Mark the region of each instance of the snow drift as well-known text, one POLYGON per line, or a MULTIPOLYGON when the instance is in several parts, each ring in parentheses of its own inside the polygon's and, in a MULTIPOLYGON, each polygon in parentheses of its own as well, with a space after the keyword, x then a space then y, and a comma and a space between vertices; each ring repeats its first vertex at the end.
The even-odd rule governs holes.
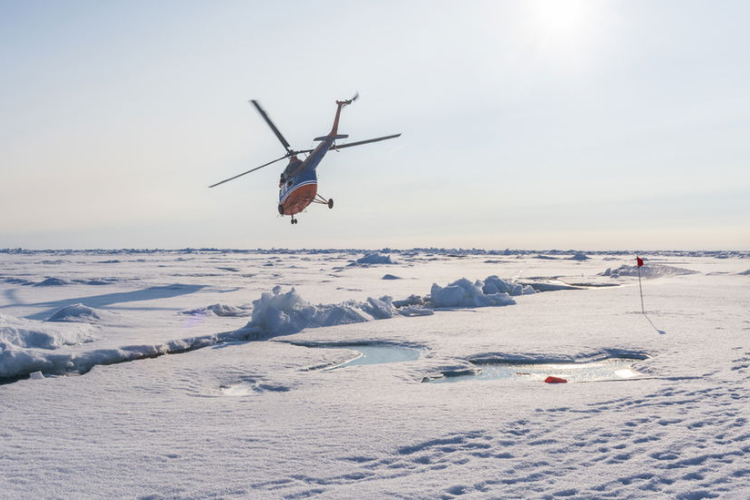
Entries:
POLYGON ((68 281, 58 278, 53 277, 49 277, 39 283, 35 283, 33 286, 43 287, 54 286, 64 286, 70 284, 68 281))
POLYGON ((90 323, 97 322, 110 313, 89 307, 80 303, 67 306, 55 312, 47 321, 54 322, 71 322, 90 323))
POLYGON ((80 344, 94 339, 93 328, 89 325, 55 325, 39 321, 31 320, 0 314, 0 354, 4 351, 15 347, 45 349, 56 349, 66 345, 80 344))
POLYGON ((376 254, 368 254, 363 257, 358 259, 350 265, 354 266, 359 265, 370 265, 393 264, 398 264, 391 257, 390 255, 387 255, 375 253, 376 254))
POLYGON ((520 285, 514 286, 503 281, 496 277, 490 277, 484 282, 478 281, 473 283, 465 278, 459 280, 445 287, 433 284, 431 289, 430 302, 433 307, 476 307, 501 306, 515 304, 508 291, 516 291, 516 295, 522 295, 523 289, 520 285))
POLYGON ((251 321, 247 324, 247 328, 259 328, 264 331, 276 334, 288 334, 298 332, 305 328, 309 328, 357 323, 379 319, 390 318, 399 313, 388 296, 379 299, 369 297, 366 302, 349 301, 338 304, 327 304, 313 305, 306 301, 293 288, 288 292, 282 294, 279 287, 275 287, 271 293, 263 293, 260 299, 253 302, 253 309, 251 321))
POLYGON ((208 306, 181 312, 181 314, 196 316, 209 316, 213 315, 221 317, 239 317, 250 316, 249 306, 243 306, 237 307, 224 304, 215 304, 208 306))
POLYGON ((275 287, 271 293, 264 293, 259 300, 254 301, 252 317, 247 326, 276 334, 287 334, 300 331, 305 328, 325 327, 391 318, 397 315, 412 316, 432 314, 432 308, 478 307, 501 306, 516 304, 512 296, 536 293, 531 287, 505 281, 496 276, 490 276, 485 281, 479 280, 472 282, 464 278, 443 287, 433 283, 430 295, 425 297, 412 296, 405 300, 395 301, 387 295, 378 299, 370 297, 365 302, 349 301, 338 304, 325 304, 313 305, 305 301, 294 289, 282 294, 280 287, 275 287))
POLYGON ((441 287, 433 283, 429 303, 434 307, 479 307, 513 305, 515 301, 510 297, 537 293, 531 286, 505 281, 494 275, 488 277, 484 281, 478 280, 473 283, 463 278, 445 287, 441 287))

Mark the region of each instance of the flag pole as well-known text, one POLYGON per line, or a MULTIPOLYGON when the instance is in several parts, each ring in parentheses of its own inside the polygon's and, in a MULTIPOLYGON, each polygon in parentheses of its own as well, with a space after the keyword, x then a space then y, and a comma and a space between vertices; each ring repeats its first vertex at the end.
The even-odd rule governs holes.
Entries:
POLYGON ((640 268, 643 266, 643 261, 640 257, 636 257, 637 261, 637 268, 639 281, 640 301, 641 299, 642 312, 645 316, 645 311, 643 299, 642 285, 640 268))

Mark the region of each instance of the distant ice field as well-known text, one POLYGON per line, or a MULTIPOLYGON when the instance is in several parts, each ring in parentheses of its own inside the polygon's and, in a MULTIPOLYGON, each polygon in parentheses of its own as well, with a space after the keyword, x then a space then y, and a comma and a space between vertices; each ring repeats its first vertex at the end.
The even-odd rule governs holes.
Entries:
POLYGON ((634 254, 626 252, 410 250, 386 251, 150 251, 0 252, 0 498, 119 497, 152 498, 546 498, 746 498, 750 436, 747 413, 750 408, 750 254, 741 252, 662 252, 641 254, 647 264, 638 270, 634 254), (568 377, 568 384, 544 384, 546 375, 568 377), (646 314, 640 311, 639 273, 646 314), (424 383, 453 377, 456 383, 424 383))

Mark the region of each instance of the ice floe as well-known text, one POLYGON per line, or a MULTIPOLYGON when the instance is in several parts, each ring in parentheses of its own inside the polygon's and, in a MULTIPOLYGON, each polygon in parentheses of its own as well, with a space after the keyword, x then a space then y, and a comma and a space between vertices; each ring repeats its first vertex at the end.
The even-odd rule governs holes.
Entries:
MULTIPOLYGON (((54 349, 62 345, 82 343, 93 339, 93 326, 82 323, 99 321, 106 312, 80 304, 67 306, 54 313, 50 319, 54 324, 3 316, 0 325, 0 378, 22 377, 37 371, 47 374, 85 373, 98 364, 110 364, 187 351, 231 341, 255 340, 296 333, 308 328, 337 326, 392 318, 397 316, 410 317, 432 315, 435 308, 451 308, 501 306, 516 304, 512 296, 535 293, 531 287, 505 281, 496 276, 491 276, 484 280, 471 281, 463 278, 443 287, 433 284, 430 294, 425 296, 413 295, 404 300, 394 301, 389 295, 378 298, 369 297, 364 301, 350 300, 335 304, 313 304, 307 301, 293 288, 284 293, 279 285, 252 302, 251 320, 242 328, 220 334, 178 339, 158 345, 133 345, 110 349, 99 349, 81 353, 51 354, 43 352, 38 349, 54 349)), ((249 306, 238 307, 216 304, 211 306, 181 312, 190 315, 247 316, 249 306)))

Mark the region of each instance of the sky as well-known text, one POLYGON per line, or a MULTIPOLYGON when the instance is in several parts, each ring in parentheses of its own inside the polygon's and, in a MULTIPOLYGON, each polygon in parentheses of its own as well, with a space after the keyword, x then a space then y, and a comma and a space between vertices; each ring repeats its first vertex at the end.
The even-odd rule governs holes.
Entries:
POLYGON ((59 249, 110 248, 407 248, 416 247, 616 250, 621 249, 750 250, 750 39, 747 35, 750 3, 744 1, 584 0, 468 0, 464 2, 427 0, 360 2, 315 1, 65 0, 0 1, 0 248, 59 249), (401 132, 399 139, 329 153, 319 168, 319 193, 335 200, 335 209, 312 205, 295 226, 277 215, 278 179, 282 162, 210 190, 207 186, 284 155, 284 149, 248 101, 257 98, 294 148, 304 149, 330 130, 338 100, 358 93, 361 98, 343 111, 339 130, 353 141, 401 132))

